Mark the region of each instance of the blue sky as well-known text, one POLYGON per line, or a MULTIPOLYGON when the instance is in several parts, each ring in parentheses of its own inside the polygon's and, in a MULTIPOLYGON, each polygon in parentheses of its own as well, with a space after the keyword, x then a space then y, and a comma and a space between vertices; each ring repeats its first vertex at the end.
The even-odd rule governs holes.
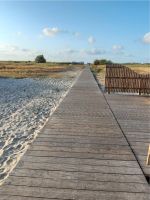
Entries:
POLYGON ((43 53, 47 60, 52 61, 80 61, 91 62, 95 59, 99 59, 104 58, 113 60, 115 62, 150 62, 150 5, 149 1, 78 1, 73 1, 0 1, 0 60, 34 60, 35 56, 43 53))

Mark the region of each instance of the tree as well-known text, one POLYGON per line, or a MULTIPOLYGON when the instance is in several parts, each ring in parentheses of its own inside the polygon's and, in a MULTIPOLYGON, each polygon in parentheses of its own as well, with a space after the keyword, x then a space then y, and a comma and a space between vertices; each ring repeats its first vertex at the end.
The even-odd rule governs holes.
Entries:
POLYGON ((38 63, 46 63, 46 60, 43 55, 39 55, 35 58, 35 62, 38 63))
POLYGON ((94 65, 99 65, 112 64, 112 61, 110 60, 102 59, 98 60, 98 59, 94 61, 94 65))
POLYGON ((95 60, 94 63, 94 65, 99 65, 99 60, 95 60))

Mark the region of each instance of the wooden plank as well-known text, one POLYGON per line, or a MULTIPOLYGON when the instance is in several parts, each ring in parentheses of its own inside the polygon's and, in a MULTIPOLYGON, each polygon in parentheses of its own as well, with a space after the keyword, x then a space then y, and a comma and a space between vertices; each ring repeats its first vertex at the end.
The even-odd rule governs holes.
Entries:
MULTIPOLYGON (((41 157, 39 156, 41 155, 45 155, 45 151, 44 154, 42 151, 40 155, 38 154, 38 151, 37 154, 34 154, 30 154, 31 150, 30 149, 29 154, 26 154, 26 158, 25 156, 18 164, 18 166, 27 166, 27 163, 30 162, 44 162, 56 164, 56 163, 73 164, 77 164, 82 163, 82 165, 90 165, 99 166, 104 165, 102 166, 119 167, 128 167, 126 166, 133 168, 137 168, 139 167, 137 163, 135 161, 131 161, 113 160, 105 160, 93 159, 95 158, 89 159, 84 157, 84 159, 81 159, 74 156, 66 157, 56 157, 58 158, 50 156, 46 158, 42 156, 41 157), (32 155, 30 156, 27 155, 32 155)), ((51 152, 49 152, 49 155, 51 155, 51 152)))
MULTIPOLYGON (((15 169, 10 176, 11 179, 12 175, 14 177, 29 177, 47 179, 53 179, 53 180, 57 179, 61 180, 62 179, 67 179, 76 180, 81 181, 79 180, 88 181, 107 182, 116 182, 117 184, 121 182, 126 183, 144 183, 145 185, 145 179, 143 175, 127 174, 110 174, 100 173, 92 172, 94 173, 78 172, 74 172, 56 171, 49 171, 35 170, 37 171, 30 169, 31 170, 25 169, 18 169, 16 173, 15 169)), ((9 178, 8 181, 10 180, 9 178)))
MULTIPOLYGON (((81 164, 81 162, 75 165, 66 163, 68 164, 60 163, 62 164, 57 163, 55 164, 51 163, 51 164, 47 162, 27 162, 27 166, 25 168, 21 167, 21 168, 26 169, 40 170, 51 171, 58 171, 75 172, 75 171, 82 172, 91 173, 96 172, 96 173, 115 174, 133 174, 142 175, 140 168, 122 167, 124 166, 118 167, 107 166, 100 165, 102 166, 86 165, 81 164)), ((19 165, 16 169, 20 168, 19 165)))
POLYGON ((128 184, 120 182, 120 184, 118 185, 114 184, 115 182, 106 181, 98 182, 94 180, 92 181, 87 181, 79 180, 81 181, 76 180, 64 179, 54 179, 56 180, 50 179, 37 178, 27 177, 11 177, 9 181, 7 181, 8 186, 12 185, 13 186, 25 186, 30 187, 49 188, 55 188, 60 189, 58 188, 80 190, 101 191, 112 191, 117 192, 118 190, 124 192, 130 192, 147 193, 147 191, 145 187, 145 184, 140 183, 138 184, 132 183, 128 183, 128 184))
MULTIPOLYGON (((83 156, 85 154, 83 153, 90 154, 94 159, 94 154, 112 154, 117 155, 115 154, 126 155, 127 154, 131 155, 131 149, 127 146, 118 146, 114 145, 104 146, 101 145, 101 147, 73 147, 69 148, 71 147, 55 146, 57 147, 46 146, 41 146, 35 145, 33 146, 30 147, 31 152, 32 150, 35 151, 39 150, 40 151, 50 151, 52 156, 53 154, 53 152, 71 152, 73 154, 78 153, 82 153, 83 156)), ((75 157, 74 155, 73 157, 75 157)))
POLYGON ((129 161, 135 161, 135 160, 134 156, 133 156, 130 151, 130 154, 124 154, 126 155, 122 154, 121 155, 119 154, 111 154, 111 152, 109 153, 101 154, 85 153, 87 152, 83 153, 79 153, 81 152, 76 153, 75 151, 75 153, 71 152, 64 152, 56 151, 58 152, 43 151, 38 154, 35 151, 30 153, 27 152, 28 159, 32 157, 35 157, 35 160, 37 156, 38 157, 42 159, 42 157, 48 157, 48 155, 51 159, 51 157, 60 158, 72 158, 77 159, 75 158, 82 159, 89 159, 96 160, 94 159, 101 160, 112 160, 129 161))
POLYGON ((10 195, 12 196, 17 193, 18 196, 28 196, 39 199, 37 198, 62 199, 60 200, 67 199, 72 200, 77 199, 88 200, 95 199, 93 200, 104 199, 110 199, 114 200, 118 199, 131 200, 137 200, 138 197, 141 200, 145 200, 149 198, 149 194, 147 193, 136 193, 124 192, 100 191, 80 190, 65 189, 47 188, 33 187, 21 186, 17 186, 17 192, 16 190, 16 186, 6 186, 8 187, 4 190, 3 188, 0 190, 2 195, 10 195))

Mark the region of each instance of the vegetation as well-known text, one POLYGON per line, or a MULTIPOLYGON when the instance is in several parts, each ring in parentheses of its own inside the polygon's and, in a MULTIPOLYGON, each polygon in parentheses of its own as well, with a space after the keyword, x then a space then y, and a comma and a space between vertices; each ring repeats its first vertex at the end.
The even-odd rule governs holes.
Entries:
POLYGON ((39 55, 35 58, 35 62, 38 63, 46 63, 46 60, 43 55, 39 55))
POLYGON ((150 73, 150 64, 126 64, 125 66, 129 67, 130 68, 136 72, 140 74, 146 74, 150 73))
POLYGON ((91 70, 93 73, 95 75, 102 85, 106 84, 105 83, 105 77, 106 65, 93 65, 95 64, 91 65, 91 70))
POLYGON ((98 59, 94 61, 94 65, 101 65, 112 64, 112 61, 110 60, 102 59, 98 60, 98 59))
POLYGON ((59 78, 65 75, 70 72, 77 70, 79 70, 85 66, 83 65, 73 65, 63 64, 47 62, 48 63, 39 63, 28 61, 1 61, 0 64, 0 77, 11 78, 27 78, 46 77, 50 77, 59 78))

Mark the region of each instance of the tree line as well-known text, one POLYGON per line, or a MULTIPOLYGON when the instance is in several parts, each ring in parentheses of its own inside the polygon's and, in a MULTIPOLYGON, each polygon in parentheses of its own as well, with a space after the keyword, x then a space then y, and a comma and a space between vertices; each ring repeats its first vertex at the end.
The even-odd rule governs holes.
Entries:
MULTIPOLYGON (((70 64, 77 65, 84 65, 84 62, 78 62, 75 61, 71 62, 51 62, 54 64, 58 64, 63 65, 65 64, 70 65, 68 64, 72 65, 70 64)), ((35 58, 35 62, 38 63, 46 63, 46 60, 44 56, 43 55, 39 55, 35 58)))
POLYGON ((102 65, 110 64, 114 63, 110 60, 104 59, 98 59, 94 60, 94 65, 102 65))

